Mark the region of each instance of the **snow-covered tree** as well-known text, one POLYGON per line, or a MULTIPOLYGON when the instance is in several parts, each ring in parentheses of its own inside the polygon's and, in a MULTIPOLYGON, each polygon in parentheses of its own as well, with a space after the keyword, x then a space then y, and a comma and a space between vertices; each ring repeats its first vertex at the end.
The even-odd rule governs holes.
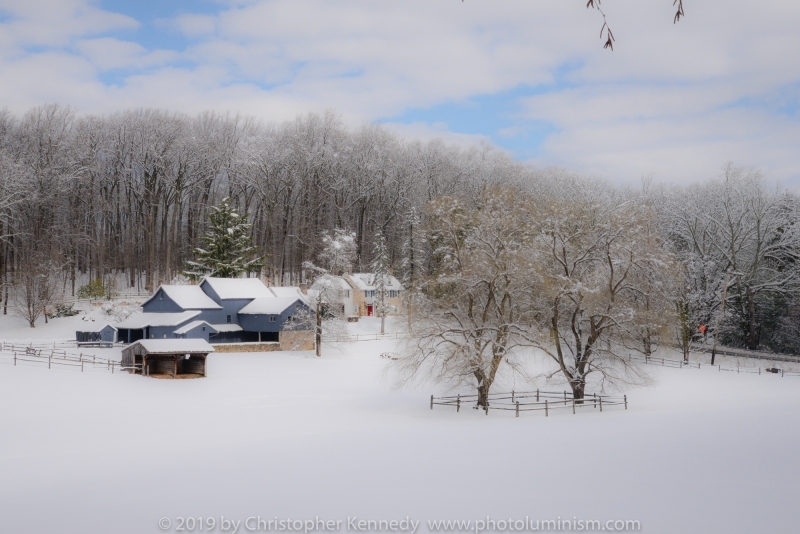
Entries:
POLYGON ((540 201, 536 207, 536 217, 544 226, 537 237, 531 258, 534 277, 531 341, 558 365, 552 375, 562 375, 570 385, 575 399, 583 399, 589 376, 596 376, 601 386, 648 382, 648 377, 626 356, 631 347, 642 347, 642 334, 662 328, 672 310, 666 297, 672 261, 654 227, 654 216, 631 195, 580 179, 564 182, 556 191, 558 196, 540 201))
POLYGON ((484 192, 481 198, 468 201, 450 197, 434 200, 429 207, 429 234, 433 247, 435 271, 430 274, 425 286, 425 300, 421 301, 413 318, 414 323, 405 352, 397 362, 402 377, 407 380, 421 373, 428 373, 436 380, 456 384, 468 384, 478 389, 477 406, 488 407, 488 396, 503 362, 520 371, 512 355, 517 348, 528 343, 526 309, 530 301, 529 263, 526 249, 535 221, 528 215, 527 200, 516 190, 499 189, 484 192))
POLYGON ((258 272, 263 265, 260 257, 256 256, 257 250, 252 244, 250 232, 251 225, 247 221, 246 216, 241 216, 231 204, 230 198, 225 197, 218 207, 213 207, 209 217, 210 228, 202 239, 204 247, 195 249, 195 260, 187 262, 189 269, 185 273, 192 277, 212 276, 226 278, 235 278, 244 273, 258 272))
POLYGON ((403 229, 404 237, 402 249, 402 282, 404 286, 404 305, 407 316, 409 329, 413 329, 412 318, 417 302, 420 298, 420 292, 424 278, 426 253, 425 242, 425 234, 422 228, 422 221, 416 208, 412 206, 406 213, 403 229))
POLYGON ((323 233, 322 239, 323 249, 319 255, 320 262, 327 267, 327 271, 332 274, 339 276, 350 272, 356 257, 357 249, 355 233, 344 229, 336 228, 333 233, 327 232, 323 233))
POLYGON ((391 274, 390 261, 385 238, 380 230, 376 235, 373 253, 373 260, 370 267, 372 274, 371 285, 375 288, 376 304, 376 314, 381 317, 381 334, 385 334, 385 320, 386 316, 391 310, 387 302, 388 290, 388 284, 391 274))

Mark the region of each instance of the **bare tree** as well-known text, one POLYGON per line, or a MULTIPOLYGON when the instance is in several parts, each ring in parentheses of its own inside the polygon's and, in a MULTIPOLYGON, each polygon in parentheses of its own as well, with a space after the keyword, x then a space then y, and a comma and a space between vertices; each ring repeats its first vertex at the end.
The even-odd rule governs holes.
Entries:
POLYGON ((418 307, 408 345, 398 364, 402 376, 407 380, 423 372, 442 382, 472 384, 478 391, 477 406, 488 407, 488 396, 502 364, 515 365, 507 357, 525 343, 525 307, 529 301, 528 264, 525 252, 528 233, 534 222, 526 208, 526 201, 517 190, 487 190, 473 206, 454 198, 445 198, 433 201, 428 207, 430 223, 429 235, 433 242, 436 267, 425 286, 425 301, 418 307))

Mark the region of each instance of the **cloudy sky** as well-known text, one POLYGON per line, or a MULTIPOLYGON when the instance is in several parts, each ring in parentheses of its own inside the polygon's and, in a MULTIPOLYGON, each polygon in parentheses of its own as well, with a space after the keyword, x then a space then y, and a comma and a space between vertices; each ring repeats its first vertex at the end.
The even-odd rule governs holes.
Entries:
POLYGON ((794 188, 800 186, 800 2, 788 0, 727 1, 684 0, 686 18, 674 25, 672 0, 604 0, 602 4, 616 39, 614 51, 604 50, 599 35, 603 19, 599 12, 586 8, 583 0, 31 0, 0 0, 0 105, 19 115, 32 106, 54 102, 72 106, 85 113, 107 113, 132 107, 155 107, 190 113, 208 109, 252 115, 271 121, 282 121, 310 111, 335 109, 350 126, 377 121, 405 136, 426 139, 437 137, 463 144, 490 142, 537 166, 555 165, 617 181, 633 182, 651 173, 657 181, 690 182, 718 175, 725 162, 761 169, 767 178, 794 188))

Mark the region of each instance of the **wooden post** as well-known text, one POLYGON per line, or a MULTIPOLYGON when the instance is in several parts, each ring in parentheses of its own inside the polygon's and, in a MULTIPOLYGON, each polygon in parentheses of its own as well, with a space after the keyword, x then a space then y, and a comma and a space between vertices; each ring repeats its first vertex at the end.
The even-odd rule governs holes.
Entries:
POLYGON ((627 410, 628 405, 627 400, 627 395, 624 395, 624 399, 625 409, 627 410))
POLYGON ((545 403, 545 410, 546 418, 548 415, 548 401, 546 398, 545 403))
POLYGON ((176 378, 177 376, 178 358, 177 354, 174 358, 173 373, 173 378, 176 378))
POLYGON ((17 356, 16 351, 13 352, 14 356, 14 366, 18 365, 17 364, 17 356))
POLYGON ((515 393, 513 389, 512 390, 512 403, 515 402, 515 393))
POLYGON ((460 394, 458 394, 457 399, 457 412, 461 411, 460 410, 460 405, 461 403, 460 398, 460 394))
POLYGON ((485 413, 488 417, 489 406, 488 405, 488 400, 487 398, 487 402, 485 406, 485 413))
POLYGON ((602 396, 599 397, 599 402, 600 412, 602 412, 602 396))
POLYGON ((113 375, 114 373, 115 361, 111 363, 111 369, 113 375))
POLYGON ((594 404, 594 408, 597 408, 597 397, 596 393, 593 393, 594 404))
POLYGON ((564 391, 564 405, 568 404, 567 403, 567 393, 568 392, 564 391))
POLYGON ((434 397, 435 396, 431 395, 430 406, 431 411, 433 408, 434 401, 434 397))
POLYGON ((577 413, 576 412, 575 407, 575 400, 573 396, 572 402, 573 414, 577 413))
POLYGON ((537 389, 536 394, 536 401, 539 402, 539 389, 537 389))
POLYGON ((519 403, 520 402, 516 401, 516 416, 518 419, 519 415, 519 403))

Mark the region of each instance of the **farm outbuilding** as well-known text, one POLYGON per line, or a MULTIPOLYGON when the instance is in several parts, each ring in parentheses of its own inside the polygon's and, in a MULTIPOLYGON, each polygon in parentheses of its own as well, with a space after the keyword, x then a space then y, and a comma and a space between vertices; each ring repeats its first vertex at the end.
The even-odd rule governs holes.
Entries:
POLYGON ((100 345, 109 346, 116 342, 117 328, 107 324, 100 324, 85 327, 80 330, 76 331, 76 341, 79 346, 86 345, 100 345))
POLYGON ((202 339, 142 339, 122 350, 122 367, 132 373, 161 378, 197 378, 206 376, 206 360, 209 353, 214 352, 214 348, 206 341, 202 339))

